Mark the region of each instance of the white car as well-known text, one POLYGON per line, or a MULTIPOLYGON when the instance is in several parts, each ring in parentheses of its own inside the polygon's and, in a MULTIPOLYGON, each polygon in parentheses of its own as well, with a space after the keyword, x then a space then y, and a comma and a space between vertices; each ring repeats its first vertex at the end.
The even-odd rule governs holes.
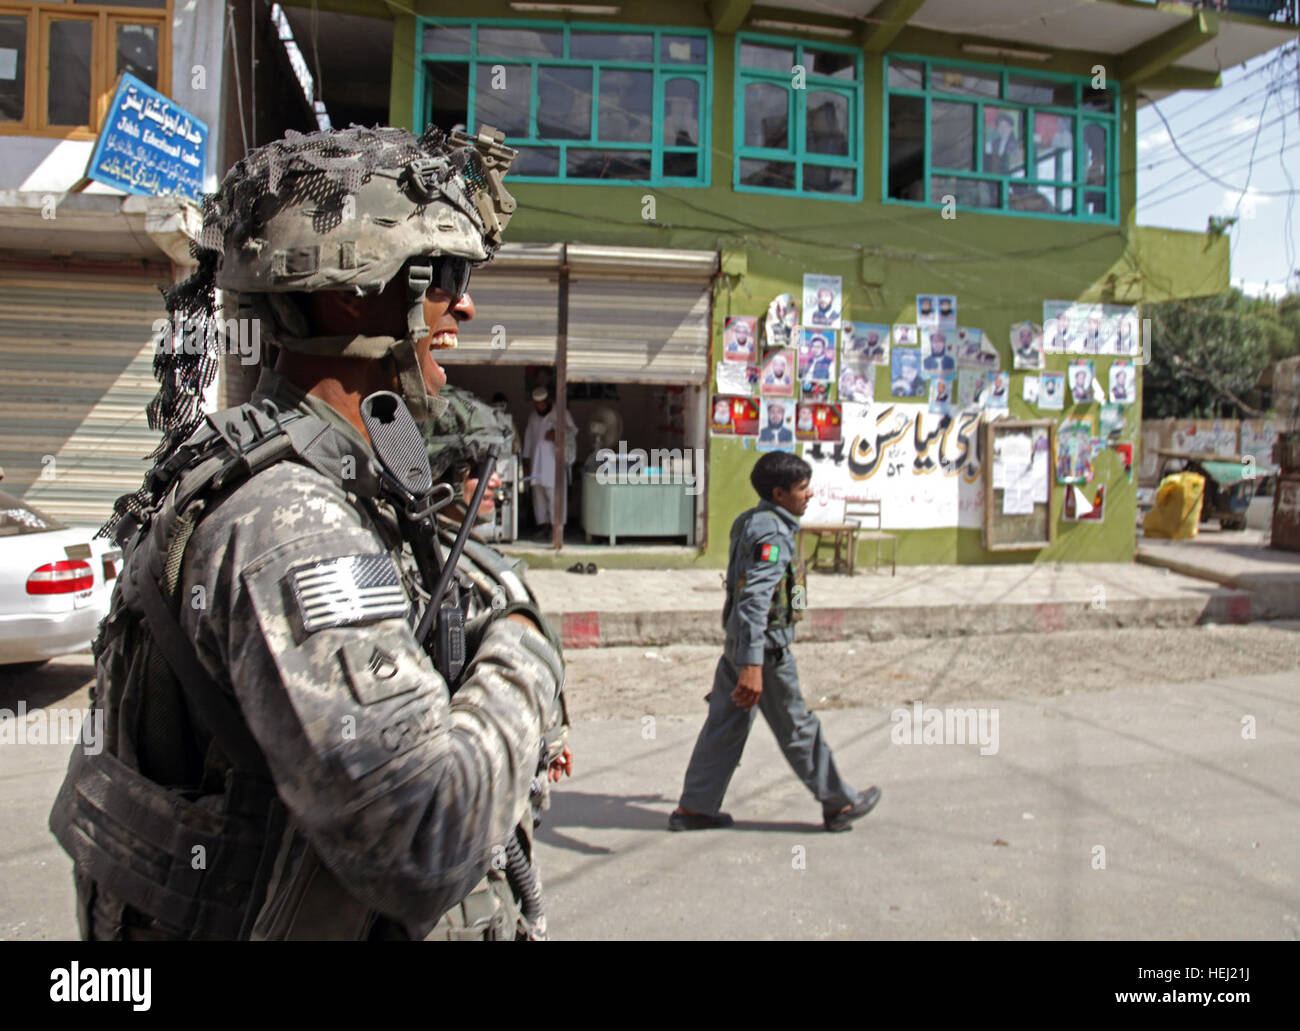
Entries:
POLYGON ((96 634, 98 623, 108 612, 111 589, 121 566, 121 551, 107 538, 94 538, 94 529, 68 527, 0 490, 0 671, 13 671, 13 667, 37 665, 53 657, 88 648, 96 634))

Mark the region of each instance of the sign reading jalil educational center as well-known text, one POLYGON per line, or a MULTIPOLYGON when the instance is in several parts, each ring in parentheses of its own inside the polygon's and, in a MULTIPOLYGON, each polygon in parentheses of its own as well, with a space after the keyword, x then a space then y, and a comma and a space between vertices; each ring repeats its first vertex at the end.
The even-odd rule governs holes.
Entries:
POLYGON ((208 127, 169 99, 129 73, 123 72, 90 161, 85 177, 133 194, 159 196, 179 195, 198 201, 202 198, 208 127))

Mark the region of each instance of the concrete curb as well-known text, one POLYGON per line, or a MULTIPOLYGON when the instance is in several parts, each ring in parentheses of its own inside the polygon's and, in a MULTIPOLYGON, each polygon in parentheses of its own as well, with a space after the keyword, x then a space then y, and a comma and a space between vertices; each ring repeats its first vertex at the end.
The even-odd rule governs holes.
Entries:
MULTIPOLYGON (((1170 628, 1212 623, 1240 624, 1267 618, 1282 618, 1257 604, 1252 592, 1221 589, 1206 597, 1120 600, 1097 607, 1086 601, 973 605, 895 606, 809 609, 796 632, 799 641, 838 641, 856 638, 883 640, 895 638, 957 637, 966 635, 1120 628, 1170 628)), ((631 612, 580 612, 546 613, 560 631, 565 648, 697 644, 721 645, 724 637, 717 610, 684 611, 662 610, 631 612)))
POLYGON ((1255 620, 1290 619, 1300 618, 1300 574, 1286 572, 1278 574, 1246 574, 1238 576, 1225 576, 1213 569, 1139 550, 1135 553, 1135 561, 1153 567, 1164 568, 1181 575, 1214 583, 1222 589, 1248 595, 1250 603, 1251 618, 1255 620))

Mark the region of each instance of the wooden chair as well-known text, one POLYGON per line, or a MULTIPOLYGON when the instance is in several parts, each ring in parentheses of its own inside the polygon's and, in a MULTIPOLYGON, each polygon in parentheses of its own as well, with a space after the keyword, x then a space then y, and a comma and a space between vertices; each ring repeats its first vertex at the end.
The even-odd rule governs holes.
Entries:
POLYGON ((891 576, 896 576, 897 539, 893 534, 882 530, 881 503, 879 499, 848 502, 845 508, 845 523, 853 528, 849 543, 849 574, 853 574, 856 545, 859 540, 875 542, 875 561, 872 569, 878 570, 880 561, 880 547, 882 542, 889 542, 891 550, 891 576), (875 519, 875 529, 863 529, 863 522, 875 519))
POLYGON ((806 560, 809 571, 826 571, 851 575, 853 567, 853 538, 857 528, 841 517, 841 520, 818 524, 804 524, 800 527, 797 543, 801 559, 805 551, 805 538, 810 535, 815 539, 812 552, 806 560), (830 549, 829 565, 823 564, 828 560, 823 554, 830 549))

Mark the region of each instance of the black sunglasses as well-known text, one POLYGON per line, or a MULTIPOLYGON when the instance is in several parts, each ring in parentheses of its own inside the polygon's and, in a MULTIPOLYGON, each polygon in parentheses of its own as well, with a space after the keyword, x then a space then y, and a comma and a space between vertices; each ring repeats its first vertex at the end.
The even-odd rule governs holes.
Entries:
POLYGON ((454 302, 460 299, 467 291, 472 270, 471 262, 467 259, 455 256, 441 256, 433 259, 431 264, 432 278, 429 289, 437 289, 448 295, 454 302))

